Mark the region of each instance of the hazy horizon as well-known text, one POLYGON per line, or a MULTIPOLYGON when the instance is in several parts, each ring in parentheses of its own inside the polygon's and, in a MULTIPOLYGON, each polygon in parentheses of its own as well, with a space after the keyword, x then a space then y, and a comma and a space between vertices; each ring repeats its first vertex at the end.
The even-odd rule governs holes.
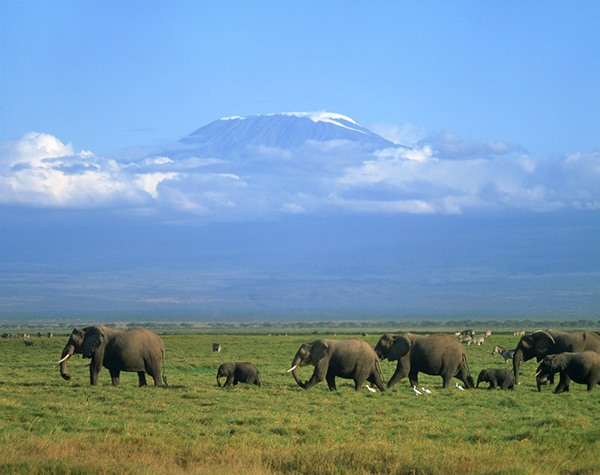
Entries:
POLYGON ((600 314, 600 68, 593 53, 600 48, 599 5, 485 3, 349 5, 339 2, 290 5, 267 0, 256 23, 246 21, 256 13, 256 6, 180 2, 169 5, 105 2, 101 6, 75 2, 51 3, 29 0, 0 5, 0 320, 15 315, 203 315, 217 320, 249 315, 347 318, 356 315, 440 316, 449 317, 596 319, 600 314))

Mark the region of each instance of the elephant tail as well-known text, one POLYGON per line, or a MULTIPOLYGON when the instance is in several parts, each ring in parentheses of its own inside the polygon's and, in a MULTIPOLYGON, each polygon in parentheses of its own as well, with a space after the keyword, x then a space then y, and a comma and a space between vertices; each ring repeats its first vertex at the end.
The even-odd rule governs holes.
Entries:
POLYGON ((161 356, 163 369, 162 373, 162 377, 163 383, 167 386, 168 386, 166 372, 166 360, 165 351, 163 348, 161 356))
POLYGON ((471 387, 471 388, 475 387, 475 384, 471 374, 470 368, 468 362, 467 355, 463 353, 462 360, 463 358, 463 363, 466 369, 467 373, 467 377, 468 383, 471 387))
POLYGON ((383 384, 385 387, 386 383, 386 382, 381 368, 379 359, 377 359, 376 364, 376 368, 383 384))

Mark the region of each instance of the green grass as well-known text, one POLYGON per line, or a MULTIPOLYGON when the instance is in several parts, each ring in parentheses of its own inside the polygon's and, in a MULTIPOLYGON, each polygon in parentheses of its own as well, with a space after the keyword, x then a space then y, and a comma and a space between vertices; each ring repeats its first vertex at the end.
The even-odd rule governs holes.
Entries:
MULTIPOLYGON (((299 345, 323 336, 214 335, 162 335, 167 351, 167 373, 170 386, 138 388, 135 373, 121 373, 121 386, 112 387, 107 369, 101 371, 99 387, 90 387, 87 364, 78 355, 70 360, 69 371, 74 377, 69 383, 61 379, 57 368, 46 364, 58 359, 67 338, 42 339, 32 338, 36 346, 28 348, 19 340, 0 340, 0 473, 313 473, 600 473, 600 387, 588 394, 584 386, 572 383, 570 393, 555 395, 549 387, 537 393, 534 377, 536 362, 522 364, 522 383, 515 392, 441 389, 441 378, 420 374, 420 383, 434 391, 431 395, 416 397, 405 379, 387 393, 354 392, 351 381, 338 379, 338 392, 328 392, 325 381, 306 392, 297 386, 291 375, 285 373, 299 345), (216 371, 222 361, 253 361, 260 370, 265 385, 261 388, 245 385, 228 388, 216 387, 216 371), (224 349, 220 354, 212 353, 212 342, 220 342, 224 349)), ((500 356, 490 354, 495 343, 513 349, 519 338, 511 335, 492 335, 484 346, 466 348, 474 380, 482 368, 507 367, 500 356)), ((396 363, 382 362, 385 378, 391 377, 396 363)), ((313 369, 301 367, 300 376, 307 379, 313 369)), ((380 335, 369 336, 363 339, 374 345, 380 335)), ((337 334, 333 339, 354 336, 337 334)))

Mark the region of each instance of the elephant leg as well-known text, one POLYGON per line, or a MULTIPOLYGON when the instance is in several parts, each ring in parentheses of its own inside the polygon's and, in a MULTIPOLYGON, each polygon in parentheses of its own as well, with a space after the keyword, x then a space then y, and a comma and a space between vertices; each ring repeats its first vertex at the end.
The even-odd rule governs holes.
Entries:
POLYGON ((228 377, 227 375, 226 383, 225 381, 224 387, 227 387, 232 385, 233 383, 234 385, 238 382, 235 380, 233 375, 229 375, 228 377))
MULTIPOLYGON (((474 387, 474 383, 472 379, 469 375, 464 365, 461 365, 455 377, 462 381, 464 384, 466 389, 470 389, 474 387)), ((450 380, 452 379, 451 377, 450 380)))
POLYGON ((405 378, 408 374, 408 370, 401 368, 397 367, 395 372, 394 374, 388 382, 387 387, 388 389, 395 385, 397 382, 405 378))
POLYGON ((495 380, 490 380, 490 385, 488 389, 492 390, 497 388, 497 384, 495 380))
MULTIPOLYGON (((311 376, 310 380, 306 381, 305 388, 307 390, 324 380, 328 376, 327 367, 321 362, 316 366, 312 376, 311 376)), ((336 390, 335 385, 335 381, 333 384, 333 389, 332 389, 330 385, 330 390, 335 390, 336 390)), ((329 385, 329 380, 328 383, 329 385)))
POLYGON ((444 374, 442 374, 443 382, 443 388, 445 389, 449 388, 453 377, 450 374, 446 373, 444 374))
MULTIPOLYGON (((156 361, 153 361, 149 364, 145 364, 145 372, 152 377, 155 385, 162 385, 161 374, 160 364, 160 360, 156 361)), ((142 384, 139 385, 142 386, 142 384)))
POLYGON ((98 386, 98 376, 102 366, 101 362, 96 362, 93 358, 90 364, 90 384, 94 386, 98 386))
POLYGON ((326 379, 328 386, 329 390, 332 391, 336 391, 337 389, 335 381, 335 375, 333 374, 327 374, 326 379))
POLYGON ((377 371, 376 371, 372 374, 371 374, 367 380, 377 387, 380 391, 385 392, 386 388, 377 371))
POLYGON ((561 374, 559 383, 556 388, 555 393, 558 394, 564 392, 568 392, 571 379, 567 374, 563 372, 561 374))
POLYGON ((113 386, 118 386, 120 383, 120 370, 112 369, 109 370, 110 373, 113 386))
POLYGON ((139 387, 145 386, 147 385, 146 376, 145 377, 146 373, 144 371, 140 371, 136 374, 138 374, 139 383, 139 387))
POLYGON ((409 380, 412 388, 418 386, 418 371, 411 370, 409 374, 409 380))

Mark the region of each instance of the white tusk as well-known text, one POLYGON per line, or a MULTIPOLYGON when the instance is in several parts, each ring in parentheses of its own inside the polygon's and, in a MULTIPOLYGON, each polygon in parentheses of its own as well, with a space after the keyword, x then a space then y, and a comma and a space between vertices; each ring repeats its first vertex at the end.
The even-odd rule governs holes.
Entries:
POLYGON ((298 365, 294 365, 293 367, 286 371, 287 372, 289 373, 290 372, 296 369, 298 365))
POLYGON ((71 355, 69 354, 63 358, 55 362, 51 363, 48 364, 50 365, 57 365, 68 359, 71 355))
POLYGON ((535 375, 536 378, 541 372, 542 371, 538 371, 535 375))

